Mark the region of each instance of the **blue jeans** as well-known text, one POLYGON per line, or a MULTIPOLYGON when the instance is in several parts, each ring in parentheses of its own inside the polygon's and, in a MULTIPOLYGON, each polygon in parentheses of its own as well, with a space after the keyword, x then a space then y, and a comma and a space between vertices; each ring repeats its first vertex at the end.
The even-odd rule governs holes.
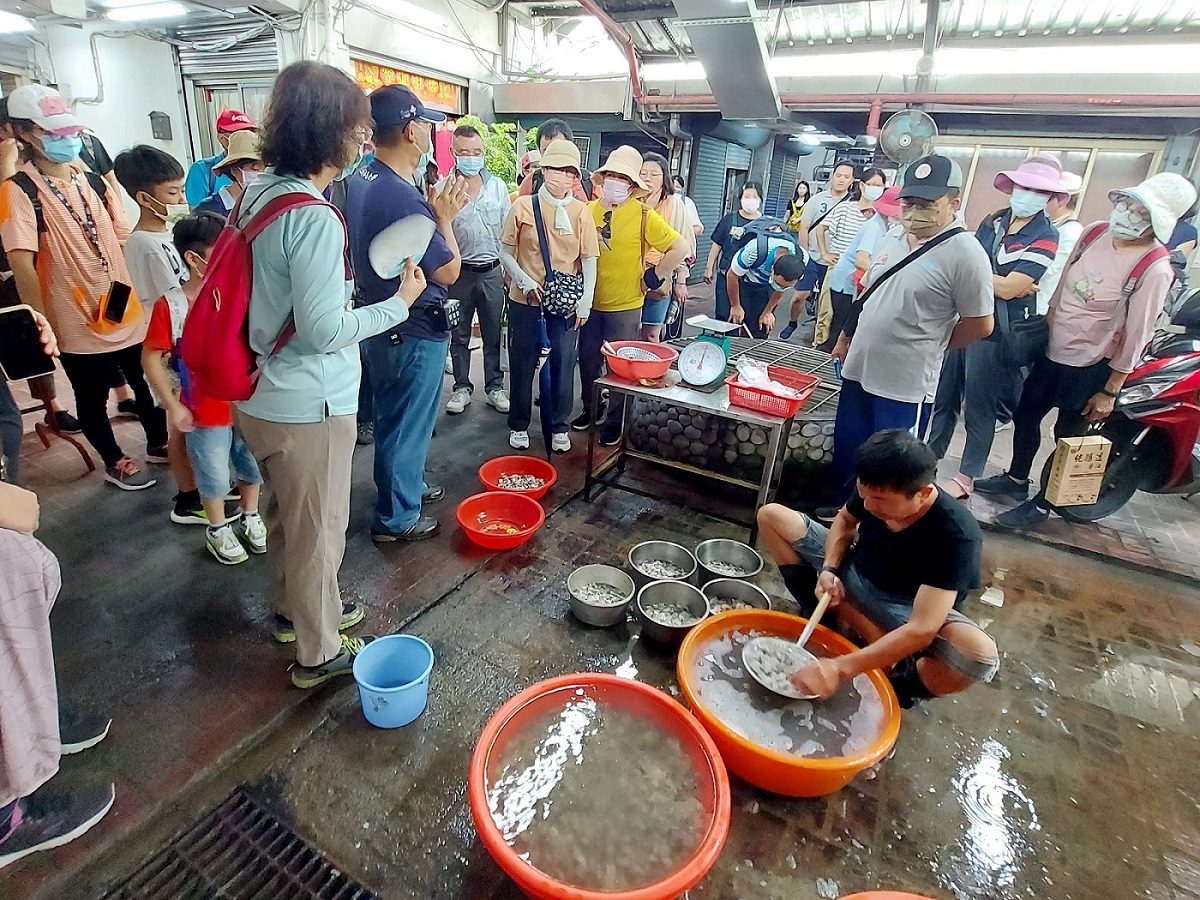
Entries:
POLYGON ((359 345, 362 367, 362 373, 360 382, 357 420, 359 424, 370 423, 374 421, 373 394, 371 380, 367 365, 367 343, 362 341, 359 345))
POLYGON ((228 493, 231 482, 231 473, 238 483, 261 484, 263 480, 257 461, 246 444, 240 432, 231 426, 213 427, 198 427, 185 434, 185 442, 199 492, 203 499, 213 499, 222 498, 228 493))
POLYGON ((425 465, 439 406, 448 340, 429 340, 405 336, 395 344, 389 332, 368 339, 366 353, 373 391, 375 426, 374 476, 378 494, 374 524, 377 530, 400 532, 414 526, 420 517, 425 465))
POLYGON ((921 439, 926 431, 931 407, 930 403, 912 403, 887 399, 868 393, 860 383, 848 378, 843 378, 835 421, 834 448, 829 496, 832 503, 839 505, 849 496, 851 482, 855 474, 855 455, 859 447, 877 432, 890 429, 905 429, 921 439))
POLYGON ((980 477, 983 473, 993 444, 998 411, 1002 402, 1007 401, 1011 406, 1013 397, 1019 395, 1022 378, 1020 369, 1010 366, 1002 359, 1000 341, 982 340, 968 347, 948 351, 945 356, 939 381, 930 432, 930 446, 940 460, 945 454, 953 436, 961 405, 966 429, 966 440, 960 467, 962 473, 972 478, 980 477))

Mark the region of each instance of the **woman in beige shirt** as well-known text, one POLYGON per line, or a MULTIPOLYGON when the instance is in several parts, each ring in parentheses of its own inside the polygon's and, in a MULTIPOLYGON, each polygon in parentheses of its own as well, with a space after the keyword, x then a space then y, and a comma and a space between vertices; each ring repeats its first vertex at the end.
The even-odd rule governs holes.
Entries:
POLYGON ((588 319, 593 301, 599 245, 596 227, 589 206, 573 197, 572 186, 581 175, 580 151, 573 142, 561 139, 549 143, 540 160, 545 183, 536 195, 516 198, 501 231, 501 261, 510 278, 508 319, 511 402, 509 414, 510 446, 519 450, 529 448, 533 377, 542 351, 543 321, 550 348, 549 360, 555 397, 542 396, 541 403, 552 403, 552 450, 562 453, 570 450, 569 421, 573 405, 574 368, 576 364, 578 330, 588 319), (583 275, 582 295, 572 316, 553 315, 540 307, 547 278, 544 251, 554 272, 567 276, 583 275), (535 202, 541 215, 548 247, 542 247, 535 218, 535 202))
MULTIPOLYGON (((648 208, 657 211, 669 225, 689 243, 690 251, 688 258, 694 260, 696 255, 696 239, 691 216, 682 198, 675 194, 666 158, 656 153, 644 154, 640 176, 651 192, 643 201, 648 208)), ((670 305, 673 300, 679 304, 679 315, 687 296, 687 281, 689 265, 685 262, 675 271, 668 294, 663 297, 647 295, 643 308, 642 321, 642 340, 659 342, 670 305)), ((645 262, 649 265, 657 265, 664 254, 648 247, 645 262)))

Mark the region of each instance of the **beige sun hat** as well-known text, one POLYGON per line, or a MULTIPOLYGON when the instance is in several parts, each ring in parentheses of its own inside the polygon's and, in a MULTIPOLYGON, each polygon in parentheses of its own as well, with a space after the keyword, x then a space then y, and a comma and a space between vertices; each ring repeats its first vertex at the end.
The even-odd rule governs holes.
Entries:
POLYGON ((212 167, 214 172, 219 172, 237 163, 249 161, 261 161, 260 148, 260 137, 257 132, 248 130, 233 132, 229 137, 229 145, 223 158, 212 167))
POLYGON ((627 177, 633 182, 634 187, 633 196, 639 198, 649 195, 649 189, 641 178, 640 173, 643 162, 641 154, 632 146, 620 146, 613 151, 603 165, 592 174, 592 181, 595 186, 600 187, 603 182, 603 177, 606 173, 617 174, 627 177))
POLYGON ((552 141, 541 155, 540 166, 544 168, 563 169, 573 169, 577 176, 581 176, 582 169, 581 162, 581 156, 578 146, 572 141, 559 138, 552 141))
POLYGON ((1115 203, 1122 199, 1129 198, 1139 203, 1149 211, 1154 235, 1162 243, 1167 243, 1180 217, 1184 215, 1197 199, 1197 190, 1188 179, 1176 173, 1162 172, 1147 179, 1137 186, 1108 192, 1109 200, 1115 203))

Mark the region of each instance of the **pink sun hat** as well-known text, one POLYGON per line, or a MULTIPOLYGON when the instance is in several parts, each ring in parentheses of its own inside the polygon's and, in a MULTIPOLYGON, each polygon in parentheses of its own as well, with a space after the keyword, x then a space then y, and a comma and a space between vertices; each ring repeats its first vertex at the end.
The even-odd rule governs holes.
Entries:
POLYGON ((1068 196, 1067 189, 1062 182, 1063 171, 1061 161, 1055 156, 1040 153, 1028 157, 1014 170, 1001 172, 994 178, 994 187, 1002 193, 1011 195, 1015 186, 1056 195, 1061 202, 1065 202, 1068 196))
POLYGON ((899 198, 899 194, 901 189, 900 185, 895 185, 886 189, 879 199, 874 201, 873 208, 879 213, 890 218, 895 218, 899 216, 901 211, 899 198))

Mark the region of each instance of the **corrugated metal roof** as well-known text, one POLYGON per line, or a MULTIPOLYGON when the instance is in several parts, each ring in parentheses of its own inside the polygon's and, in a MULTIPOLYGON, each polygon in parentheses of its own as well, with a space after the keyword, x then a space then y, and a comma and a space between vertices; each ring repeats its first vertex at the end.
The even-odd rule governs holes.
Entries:
MULTIPOLYGON (((1121 36, 1139 36, 1163 40, 1200 36, 1200 2, 1196 0, 1060 0, 1054 3, 1043 0, 941 0, 941 43, 959 43, 982 39, 1090 39, 1100 41, 1121 36)), ((926 4, 920 0, 858 0, 854 2, 785 3, 782 7, 767 0, 758 0, 766 36, 776 41, 781 53, 789 46, 852 45, 894 46, 897 42, 919 46, 924 30, 926 4)), ((692 52, 686 34, 667 13, 665 0, 601 0, 603 7, 626 27, 639 49, 648 56, 675 56, 692 52)))

